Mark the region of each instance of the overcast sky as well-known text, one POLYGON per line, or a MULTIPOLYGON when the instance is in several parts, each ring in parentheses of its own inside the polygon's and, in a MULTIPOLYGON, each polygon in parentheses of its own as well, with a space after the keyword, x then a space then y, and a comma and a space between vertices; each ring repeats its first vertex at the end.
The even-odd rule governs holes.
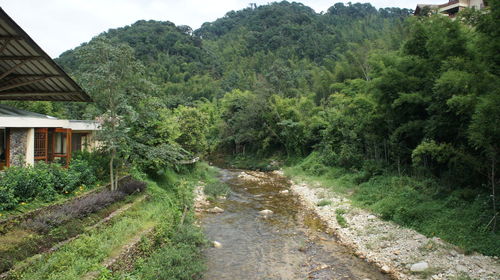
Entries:
MULTIPOLYGON (((188 25, 194 29, 199 28, 202 23, 220 18, 227 12, 231 10, 238 10, 249 6, 249 3, 266 4, 274 1, 244 0, 220 0, 216 1, 202 0, 0 0, 1 6, 50 56, 57 57, 64 51, 75 47, 108 29, 120 27, 131 24, 142 19, 168 20, 178 25, 188 25)), ((360 2, 369 2, 376 7, 394 7, 415 8, 416 4, 422 1, 405 0, 401 1, 377 0, 366 0, 360 2)), ((336 2, 348 2, 350 1, 322 0, 298 0, 304 4, 312 8, 317 12, 325 11, 336 2)), ((422 0, 426 4, 443 3, 447 0, 422 0)))

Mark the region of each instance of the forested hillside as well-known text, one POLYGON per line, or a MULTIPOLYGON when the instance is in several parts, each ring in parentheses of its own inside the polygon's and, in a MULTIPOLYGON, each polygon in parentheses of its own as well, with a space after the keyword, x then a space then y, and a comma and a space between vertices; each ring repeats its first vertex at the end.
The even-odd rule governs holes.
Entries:
POLYGON ((206 156, 211 153, 243 154, 261 158, 273 156, 291 164, 298 163, 302 171, 311 175, 332 175, 332 170, 353 174, 352 183, 360 187, 360 203, 377 211, 385 218, 417 229, 428 235, 435 234, 469 249, 499 255, 500 242, 496 232, 496 185, 498 181, 500 130, 500 35, 500 7, 498 1, 491 1, 489 13, 466 11, 455 21, 441 16, 413 17, 410 10, 396 8, 376 9, 369 4, 336 4, 320 15, 302 4, 284 1, 227 13, 223 18, 205 24, 197 30, 167 22, 142 21, 103 33, 77 48, 64 53, 56 60, 84 86, 97 102, 63 107, 57 104, 37 103, 30 109, 76 118, 101 116, 109 108, 108 92, 117 92, 117 111, 127 125, 119 155, 126 161, 169 166, 192 155, 206 156))

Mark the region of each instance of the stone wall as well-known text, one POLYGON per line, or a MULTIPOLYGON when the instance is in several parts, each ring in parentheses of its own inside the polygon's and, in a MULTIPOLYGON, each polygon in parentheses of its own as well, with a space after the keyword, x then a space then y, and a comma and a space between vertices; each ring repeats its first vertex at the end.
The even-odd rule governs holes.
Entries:
POLYGON ((27 145, 29 130, 29 128, 10 128, 10 166, 23 166, 26 162, 27 145))

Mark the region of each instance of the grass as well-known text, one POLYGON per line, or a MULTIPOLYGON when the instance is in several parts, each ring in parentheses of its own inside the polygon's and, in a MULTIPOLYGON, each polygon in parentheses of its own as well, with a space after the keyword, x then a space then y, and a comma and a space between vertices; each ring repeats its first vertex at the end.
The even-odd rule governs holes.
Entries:
POLYGON ((327 167, 320 163, 316 155, 313 154, 294 166, 285 168, 285 173, 295 180, 316 183, 332 191, 349 197, 355 206, 366 209, 378 214, 382 218, 416 230, 429 237, 437 236, 461 248, 467 253, 476 251, 487 255, 500 256, 500 236, 486 227, 491 217, 490 205, 488 196, 477 190, 463 189, 448 190, 433 179, 394 175, 388 172, 379 172, 368 177, 364 171, 355 172, 335 167, 327 167))
POLYGON ((137 263, 135 268, 132 272, 125 274, 115 274, 113 278, 116 279, 132 278, 139 279, 183 279, 187 280, 196 279, 200 279, 205 268, 200 253, 200 247, 206 244, 200 229, 192 225, 187 225, 179 225, 172 229, 166 230, 163 234, 168 238, 168 242, 155 251, 149 256, 137 263))
POLYGON ((321 199, 316 205, 320 207, 330 205, 332 204, 332 201, 325 199, 321 199))
POLYGON ((347 228, 349 226, 347 222, 347 221, 343 215, 347 212, 345 211, 347 210, 339 208, 335 210, 336 215, 336 219, 339 225, 343 228, 347 228))
POLYGON ((109 227, 93 229, 89 232, 84 234, 79 238, 65 245, 59 250, 54 253, 36 256, 16 265, 12 274, 11 272, 11 279, 78 279, 87 273, 94 270, 99 267, 102 261, 115 250, 120 247, 137 232, 153 225, 155 219, 153 215, 164 217, 161 211, 163 207, 159 206, 158 203, 146 203, 132 209, 117 221, 111 223, 109 227))
POLYGON ((117 202, 85 217, 71 220, 61 225, 52 227, 46 232, 37 232, 32 228, 28 228, 23 224, 11 229, 3 235, 0 235, 0 260, 0 271, 5 271, 11 268, 15 263, 48 249, 59 242, 67 239, 83 232, 86 226, 92 225, 108 215, 132 199, 132 197, 129 197, 124 200, 117 202))
POLYGON ((204 243, 203 237, 200 230, 192 225, 194 218, 191 212, 185 212, 192 201, 192 189, 195 183, 202 179, 211 178, 215 172, 205 164, 200 163, 198 167, 178 173, 167 170, 156 175, 155 181, 149 179, 146 191, 148 199, 136 205, 120 216, 112 220, 107 224, 82 235, 77 239, 63 246, 54 253, 35 256, 17 264, 8 279, 79 279, 90 273, 98 273, 98 279, 196 279, 200 277, 203 270, 203 261, 200 250, 204 243), (116 255, 120 249, 139 233, 150 228, 156 228, 150 240, 141 241, 141 253, 135 261, 132 271, 119 271, 113 272, 104 267, 102 263, 111 256, 116 255))

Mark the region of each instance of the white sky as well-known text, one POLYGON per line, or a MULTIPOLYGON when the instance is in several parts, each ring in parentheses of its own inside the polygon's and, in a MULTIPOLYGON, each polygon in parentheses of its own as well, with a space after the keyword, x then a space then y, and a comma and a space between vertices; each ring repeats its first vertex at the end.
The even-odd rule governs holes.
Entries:
MULTIPOLYGON (((264 0, 221 0, 217 1, 201 0, 0 0, 1 7, 52 57, 57 57, 64 51, 75 47, 108 29, 120 27, 131 24, 142 19, 167 20, 179 25, 188 25, 194 29, 199 28, 202 23, 214 20, 223 16, 229 11, 242 9, 249 6, 249 3, 266 4, 274 1, 264 0)), ((363 2, 369 2, 377 8, 390 7, 415 8, 420 1, 405 0, 401 1, 377 0, 364 0, 363 2)), ((325 11, 336 2, 348 2, 350 1, 330 0, 295 0, 312 8, 317 12, 325 11)), ((425 4, 443 3, 447 0, 423 0, 425 4)))

